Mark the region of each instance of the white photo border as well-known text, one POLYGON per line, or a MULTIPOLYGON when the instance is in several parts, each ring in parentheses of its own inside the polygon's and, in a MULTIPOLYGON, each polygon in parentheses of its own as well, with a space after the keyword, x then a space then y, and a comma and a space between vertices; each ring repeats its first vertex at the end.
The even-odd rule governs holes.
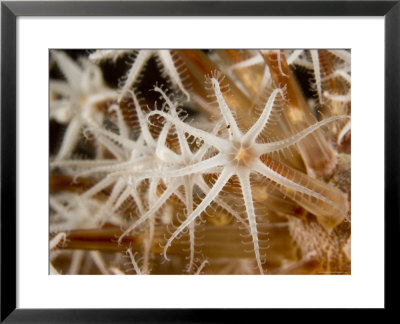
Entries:
POLYGON ((173 17, 138 17, 126 18, 98 17, 17 17, 17 181, 17 308, 309 308, 332 307, 337 308, 384 307, 384 17, 342 17, 338 18, 298 17, 290 18, 268 17, 173 17), (352 274, 347 276, 107 276, 48 276, 48 52, 49 48, 321 48, 351 48, 352 55, 352 274))

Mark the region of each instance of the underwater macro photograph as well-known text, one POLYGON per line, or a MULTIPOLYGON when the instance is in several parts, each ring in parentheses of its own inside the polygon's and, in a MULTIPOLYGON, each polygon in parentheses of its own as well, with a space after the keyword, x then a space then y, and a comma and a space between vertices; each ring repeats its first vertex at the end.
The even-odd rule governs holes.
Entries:
POLYGON ((49 244, 50 274, 59 275, 261 275, 351 275, 351 51, 347 49, 51 49, 49 53, 49 244))

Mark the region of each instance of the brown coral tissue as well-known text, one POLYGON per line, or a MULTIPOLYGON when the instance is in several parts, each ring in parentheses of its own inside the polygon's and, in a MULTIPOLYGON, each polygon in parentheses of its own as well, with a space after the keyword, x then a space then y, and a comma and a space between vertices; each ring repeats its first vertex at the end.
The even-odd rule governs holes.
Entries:
POLYGON ((59 50, 49 51, 50 181, 49 229, 50 274, 94 274, 117 275, 154 274, 351 274, 351 169, 351 51, 346 49, 200 50, 139 50, 135 49, 59 50))

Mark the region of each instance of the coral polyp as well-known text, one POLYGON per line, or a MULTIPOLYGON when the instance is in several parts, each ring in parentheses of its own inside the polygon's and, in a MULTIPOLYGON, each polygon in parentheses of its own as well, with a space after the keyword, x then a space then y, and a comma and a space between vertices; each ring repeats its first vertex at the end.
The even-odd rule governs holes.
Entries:
POLYGON ((50 156, 50 240, 65 236, 62 246, 52 244, 51 263, 52 273, 153 274, 350 274, 350 244, 351 235, 350 188, 350 139, 351 83, 350 50, 124 50, 72 51, 51 51, 50 87, 79 79, 81 90, 73 92, 87 94, 88 99, 78 101, 61 90, 50 97, 50 116, 57 116, 61 106, 69 107, 70 118, 66 121, 53 118, 50 124, 53 135, 50 156), (92 86, 93 78, 83 77, 76 60, 81 60, 95 72, 96 87, 92 86))

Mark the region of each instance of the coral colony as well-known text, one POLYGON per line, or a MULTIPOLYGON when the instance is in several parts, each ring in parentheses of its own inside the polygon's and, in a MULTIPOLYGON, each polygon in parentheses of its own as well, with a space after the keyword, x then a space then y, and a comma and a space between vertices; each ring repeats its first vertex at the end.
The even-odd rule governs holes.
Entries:
POLYGON ((350 274, 350 228, 351 55, 349 50, 50 50, 50 274, 350 274))

